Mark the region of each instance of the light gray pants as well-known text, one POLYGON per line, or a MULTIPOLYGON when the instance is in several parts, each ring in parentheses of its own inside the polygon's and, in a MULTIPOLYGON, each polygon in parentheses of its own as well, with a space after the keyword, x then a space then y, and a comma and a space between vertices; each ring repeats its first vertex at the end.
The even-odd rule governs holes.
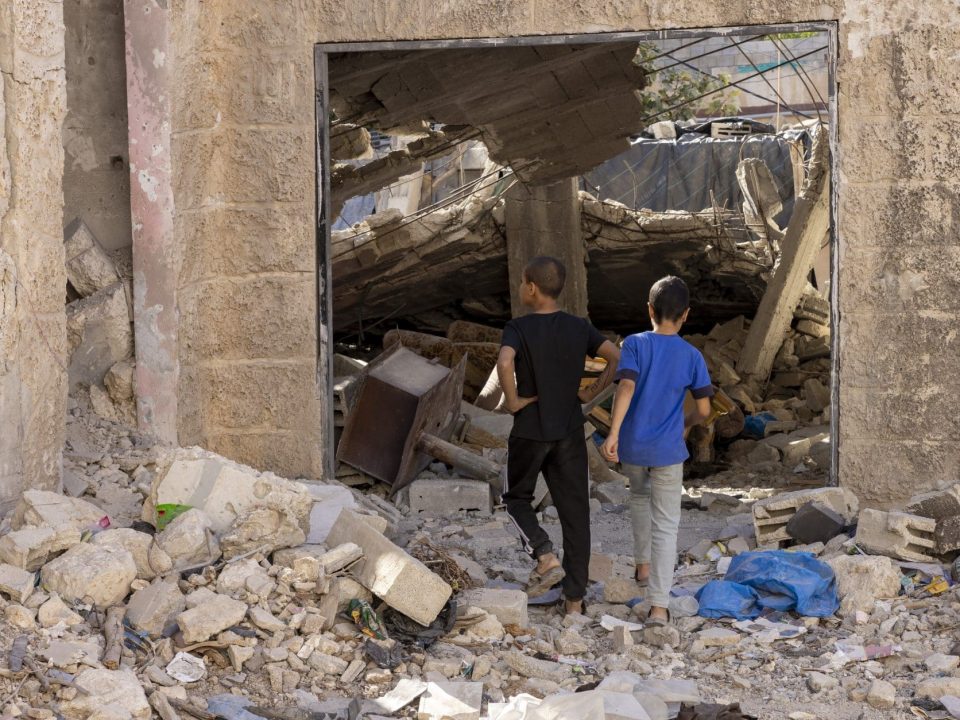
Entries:
POLYGON ((649 589, 646 598, 650 605, 664 608, 668 607, 677 553, 677 540, 681 511, 683 464, 660 467, 646 467, 623 464, 622 471, 630 480, 631 497, 630 504, 633 528, 636 565, 650 563, 649 589))

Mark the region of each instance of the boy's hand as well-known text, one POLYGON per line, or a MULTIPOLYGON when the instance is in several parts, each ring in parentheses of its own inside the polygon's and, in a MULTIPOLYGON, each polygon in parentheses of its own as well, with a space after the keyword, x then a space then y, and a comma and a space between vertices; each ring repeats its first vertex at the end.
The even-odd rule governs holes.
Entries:
POLYGON ((528 398, 518 397, 512 400, 508 400, 505 404, 507 411, 511 414, 515 414, 526 407, 538 401, 538 396, 528 398))
POLYGON ((601 447, 602 453, 605 459, 611 462, 619 462, 618 448, 619 444, 618 436, 611 434, 606 439, 601 447))

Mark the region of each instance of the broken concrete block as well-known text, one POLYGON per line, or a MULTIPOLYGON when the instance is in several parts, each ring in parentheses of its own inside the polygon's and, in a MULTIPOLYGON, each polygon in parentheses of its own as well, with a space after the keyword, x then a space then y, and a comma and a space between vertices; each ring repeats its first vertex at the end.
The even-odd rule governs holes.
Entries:
POLYGON ((126 669, 120 670, 92 669, 83 670, 74 680, 75 685, 80 691, 74 699, 61 704, 60 709, 66 720, 87 720, 93 712, 108 706, 116 706, 134 720, 149 720, 153 715, 142 686, 134 672, 126 669))
POLYGON ((625 604, 643 594, 633 578, 611 577, 604 584, 603 596, 605 602, 613 604, 625 604))
POLYGON ((347 577, 339 577, 332 580, 329 595, 336 597, 337 601, 335 611, 328 616, 331 625, 336 613, 340 613, 345 612, 348 608, 350 601, 355 599, 367 602, 372 602, 373 597, 370 591, 351 578, 347 577))
POLYGON ((109 530, 98 533, 91 540, 92 545, 109 545, 127 550, 132 556, 137 568, 137 579, 152 580, 157 574, 150 564, 150 549, 153 543, 153 537, 147 534, 127 528, 109 530))
POLYGON ((572 667, 548 660, 542 660, 523 653, 518 650, 511 650, 502 658, 512 670, 523 677, 547 680, 560 683, 569 678, 572 673, 572 667))
POLYGON ((65 267, 68 280, 80 297, 87 297, 115 283, 120 280, 115 264, 99 243, 91 231, 80 218, 76 218, 64 230, 65 267))
POLYGON ((330 550, 322 555, 319 559, 326 574, 332 574, 347 567, 361 558, 363 554, 361 548, 354 543, 345 543, 330 550))
POLYGON ((204 511, 194 508, 175 518, 155 539, 158 547, 168 555, 176 569, 183 570, 209 564, 220 557, 220 547, 212 526, 212 521, 204 511))
MULTIPOLYGON (((813 436, 793 439, 781 449, 783 464, 789 468, 791 468, 802 462, 805 457, 809 456, 814 445, 830 438, 829 433, 821 433, 813 436)), ((793 433, 789 437, 794 438, 793 433)))
POLYGON ((941 520, 960 515, 960 484, 955 484, 946 488, 925 493, 911 497, 908 501, 903 511, 910 514, 937 520, 941 520))
POLYGON ((280 478, 270 473, 260 473, 255 470, 199 448, 182 448, 170 452, 159 460, 149 500, 144 504, 143 519, 155 524, 155 509, 157 505, 169 503, 180 504, 203 510, 209 516, 213 530, 220 535, 230 531, 235 521, 248 510, 257 507, 271 508, 294 520, 305 534, 309 529, 308 519, 314 500, 305 485, 280 478))
POLYGON ((614 652, 619 653, 625 652, 627 649, 635 644, 633 636, 629 628, 623 625, 618 625, 613 627, 612 635, 612 639, 614 647, 614 652))
POLYGON ((803 389, 803 396, 807 406, 814 414, 819 414, 831 404, 831 397, 830 388, 818 379, 814 378, 809 378, 804 382, 803 389))
POLYGON ((426 626, 434 620, 452 595, 452 588, 437 575, 420 562, 413 558, 367 524, 357 514, 343 509, 326 539, 329 546, 352 542, 360 546, 365 556, 350 568, 350 572, 359 582, 390 606, 419 623, 426 626))
POLYGON ((786 524, 786 531, 788 535, 802 544, 825 543, 842 532, 847 523, 845 518, 830 508, 818 502, 808 502, 799 508, 786 524))
POLYGON ((53 627, 61 622, 70 627, 83 623, 83 618, 71 609, 62 601, 58 595, 52 594, 50 598, 39 607, 37 619, 41 626, 45 628, 53 627))
POLYGON ((170 637, 177 629, 177 616, 186 609, 185 596, 180 590, 175 578, 157 578, 151 583, 135 591, 131 596, 127 605, 126 621, 132 628, 153 638, 170 637))
POLYGON ((280 620, 267 610, 258 606, 251 606, 248 611, 248 618, 257 627, 267 632, 272 633, 285 630, 287 626, 286 623, 280 620))
POLYGON ((739 644, 741 637, 739 633, 725 628, 709 628, 698 633, 697 639, 707 647, 712 647, 733 646, 739 644))
POLYGON ((213 598, 202 604, 181 613, 177 616, 177 621, 186 643, 202 642, 230 627, 241 622, 246 615, 248 607, 246 603, 232 599, 223 595, 215 594, 213 598))
POLYGON ((99 385, 110 368, 133 355, 133 337, 127 293, 123 283, 118 282, 85 298, 71 303, 66 307, 67 323, 67 334, 70 362, 68 373, 71 392, 80 385, 99 385))
POLYGON ((496 617, 502 625, 514 625, 523 628, 528 627, 527 594, 521 590, 493 588, 477 588, 463 592, 463 605, 477 607, 496 617))
POLYGON ((828 325, 824 325, 811 320, 800 320, 796 326, 797 332, 816 338, 830 336, 830 329, 828 325))
POLYGON ((342 509, 359 510, 356 499, 350 489, 341 485, 325 485, 317 483, 310 483, 307 488, 313 500, 308 522, 307 539, 307 544, 320 544, 325 542, 330 529, 333 525, 342 509))
POLYGON ((262 575, 267 578, 266 572, 256 560, 249 558, 229 564, 221 571, 216 583, 216 591, 221 594, 230 595, 241 591, 245 592, 247 579, 254 575, 262 575))
POLYGON ((0 592, 9 597, 14 601, 23 604, 34 590, 36 577, 34 573, 9 564, 0 564, 0 592))
POLYGON ((409 504, 411 512, 416 513, 425 512, 444 516, 454 513, 471 511, 488 516, 492 510, 492 503, 490 485, 484 481, 454 478, 452 479, 417 479, 409 485, 409 504))
POLYGON ((835 511, 849 523, 857 516, 858 501, 855 495, 846 488, 829 487, 785 493, 757 501, 753 507, 753 513, 757 544, 760 546, 777 543, 790 539, 786 529, 787 524, 800 507, 810 502, 817 502, 835 511))
POLYGON ((67 527, 76 529, 81 532, 100 527, 99 523, 104 516, 104 512, 96 506, 82 499, 67 497, 51 491, 29 490, 23 493, 11 519, 11 526, 16 530, 31 526, 36 527, 48 527, 56 529, 67 527))
POLYGON ((67 549, 79 543, 81 539, 81 533, 78 528, 67 526, 62 528, 40 527, 26 527, 11 532, 0 538, 0 561, 34 572, 40 569, 53 554, 67 549))
POLYGON ((946 554, 954 551, 960 549, 960 516, 952 517, 937 521, 935 535, 937 550, 940 554, 946 554))
POLYGON ((303 544, 306 539, 306 534, 295 517, 283 510, 270 507, 252 507, 243 512, 235 521, 231 529, 219 539, 224 558, 230 559, 257 550, 267 553, 277 549, 291 547, 303 544))
POLYGON ((860 512, 855 542, 864 550, 870 553, 894 557, 904 560, 918 562, 933 561, 936 553, 936 521, 931 519, 899 512, 887 512, 871 509, 860 512))
POLYGON ((46 564, 41 571, 42 585, 49 591, 58 593, 66 601, 80 601, 91 602, 100 607, 107 607, 121 602, 130 591, 131 584, 137 576, 137 566, 130 552, 120 547, 83 543, 73 547, 61 556, 46 564))
POLYGON ((418 720, 479 720, 482 708, 483 690, 483 682, 428 682, 425 693, 421 696, 417 716, 418 720))
POLYGON ((630 491, 623 482, 607 482, 595 484, 591 491, 591 496, 597 499, 604 504, 621 505, 628 504, 630 497, 630 491))

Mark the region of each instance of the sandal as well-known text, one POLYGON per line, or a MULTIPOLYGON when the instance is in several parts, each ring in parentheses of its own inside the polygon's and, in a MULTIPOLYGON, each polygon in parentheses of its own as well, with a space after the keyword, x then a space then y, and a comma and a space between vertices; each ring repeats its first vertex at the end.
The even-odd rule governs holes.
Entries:
POLYGON ((674 625, 674 620, 670 611, 666 608, 667 616, 666 621, 662 618, 651 618, 649 610, 646 618, 644 621, 644 625, 651 627, 664 627, 674 625))
MULTIPOLYGON (((561 596, 557 604, 557 608, 561 616, 565 617, 568 613, 566 606, 567 598, 561 596)), ((582 606, 578 614, 585 615, 587 610, 588 605, 585 597, 578 599, 582 606)))
POLYGON ((564 579, 565 573, 561 566, 557 566, 548 570, 542 575, 535 571, 531 572, 526 589, 527 596, 533 598, 538 597, 546 593, 555 585, 564 579))
POLYGON ((634 579, 637 584, 639 588, 647 588, 649 584, 649 577, 641 579, 639 576, 639 570, 635 570, 634 579))

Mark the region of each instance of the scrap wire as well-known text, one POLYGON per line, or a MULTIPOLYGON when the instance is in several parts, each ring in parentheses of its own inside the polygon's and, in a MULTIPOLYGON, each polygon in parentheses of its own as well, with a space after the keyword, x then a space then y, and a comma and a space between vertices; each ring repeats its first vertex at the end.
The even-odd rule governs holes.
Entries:
POLYGON ((446 551, 432 544, 429 540, 423 538, 416 541, 414 545, 408 549, 410 555, 429 567, 456 591, 469 589, 476 586, 472 579, 446 551))

